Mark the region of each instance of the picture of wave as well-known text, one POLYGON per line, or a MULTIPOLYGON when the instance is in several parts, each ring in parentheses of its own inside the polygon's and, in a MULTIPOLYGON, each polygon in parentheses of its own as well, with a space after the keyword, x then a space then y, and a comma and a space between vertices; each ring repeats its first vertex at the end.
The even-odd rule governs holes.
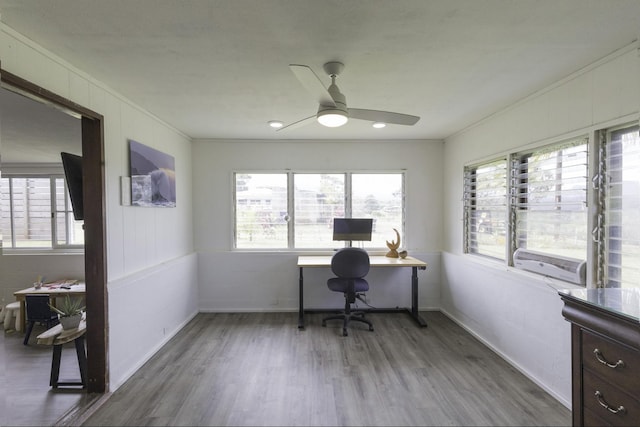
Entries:
POLYGON ((150 147, 133 140, 129 140, 131 188, 131 204, 135 206, 152 207, 176 207, 175 161, 174 157, 150 147))

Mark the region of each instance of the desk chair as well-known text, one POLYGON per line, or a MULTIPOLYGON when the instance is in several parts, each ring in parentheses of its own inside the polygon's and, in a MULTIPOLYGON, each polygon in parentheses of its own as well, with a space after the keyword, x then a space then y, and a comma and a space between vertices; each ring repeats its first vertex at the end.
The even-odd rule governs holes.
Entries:
POLYGON ((25 337, 23 343, 24 345, 28 345, 30 336, 33 328, 36 323, 44 324, 48 329, 58 323, 58 316, 49 306, 50 298, 48 294, 34 294, 30 295, 25 295, 26 317, 27 323, 25 337))
POLYGON ((326 282, 330 290, 343 293, 345 298, 345 305, 344 312, 339 315, 327 317, 322 320, 322 326, 326 326, 327 320, 343 320, 343 336, 348 336, 347 329, 350 321, 356 321, 368 324, 370 332, 374 330, 372 324, 368 320, 364 319, 364 312, 360 311, 351 311, 351 305, 359 297, 358 293, 364 292, 369 290, 368 282, 363 278, 368 274, 370 267, 370 262, 368 254, 364 249, 352 247, 348 247, 338 250, 333 256, 331 262, 331 268, 336 277, 331 278, 326 282))

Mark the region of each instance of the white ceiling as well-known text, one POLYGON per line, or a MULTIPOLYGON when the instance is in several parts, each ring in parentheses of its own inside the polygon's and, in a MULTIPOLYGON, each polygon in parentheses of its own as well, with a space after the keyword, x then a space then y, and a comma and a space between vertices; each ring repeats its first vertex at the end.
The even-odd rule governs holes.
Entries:
POLYGON ((3 164, 10 163, 61 163, 60 151, 82 155, 81 124, 80 120, 50 105, 46 105, 5 89, 0 89, 0 158, 3 164))
POLYGON ((1 21, 94 77, 192 138, 283 139, 443 139, 634 41, 640 33, 640 1, 636 0, 287 0, 182 0, 0 0, 1 21), (315 123, 293 130, 275 131, 266 125, 273 118, 289 123, 316 114, 317 104, 288 68, 289 63, 308 64, 329 85, 321 66, 329 60, 338 60, 347 65, 337 81, 350 107, 385 110, 421 116, 416 126, 391 125, 376 131, 365 121, 353 120, 341 128, 329 129, 315 123))

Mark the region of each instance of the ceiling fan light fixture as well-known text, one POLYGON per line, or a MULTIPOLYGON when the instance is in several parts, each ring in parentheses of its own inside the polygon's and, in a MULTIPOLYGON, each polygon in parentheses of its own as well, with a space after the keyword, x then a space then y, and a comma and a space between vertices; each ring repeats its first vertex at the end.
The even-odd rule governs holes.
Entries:
POLYGON ((371 125, 375 128, 378 129, 386 127, 386 123, 382 122, 375 122, 371 125))
POLYGON ((284 123, 281 121, 276 120, 272 120, 268 122, 268 125, 272 128, 278 129, 279 128, 283 127, 284 123))
POLYGON ((318 112, 317 117, 317 121, 321 124, 327 127, 339 127, 347 123, 348 118, 345 112, 339 109, 327 109, 318 112))

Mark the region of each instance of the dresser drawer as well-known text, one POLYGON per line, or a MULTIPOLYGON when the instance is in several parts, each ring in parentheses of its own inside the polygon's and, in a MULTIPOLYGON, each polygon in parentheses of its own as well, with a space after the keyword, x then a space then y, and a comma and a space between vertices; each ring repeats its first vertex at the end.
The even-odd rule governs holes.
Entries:
POLYGON ((612 424, 604 420, 596 415, 592 411, 587 408, 584 408, 583 421, 582 427, 597 427, 612 426, 612 424))
POLYGON ((640 422, 640 402, 636 399, 637 395, 631 395, 626 393, 616 386, 612 384, 586 369, 583 373, 583 404, 586 412, 588 410, 601 419, 612 425, 621 426, 638 426, 640 422))
POLYGON ((582 351, 582 360, 584 368, 596 373, 601 377, 632 395, 636 396, 640 394, 640 353, 632 349, 616 343, 604 338, 583 330, 582 351))

